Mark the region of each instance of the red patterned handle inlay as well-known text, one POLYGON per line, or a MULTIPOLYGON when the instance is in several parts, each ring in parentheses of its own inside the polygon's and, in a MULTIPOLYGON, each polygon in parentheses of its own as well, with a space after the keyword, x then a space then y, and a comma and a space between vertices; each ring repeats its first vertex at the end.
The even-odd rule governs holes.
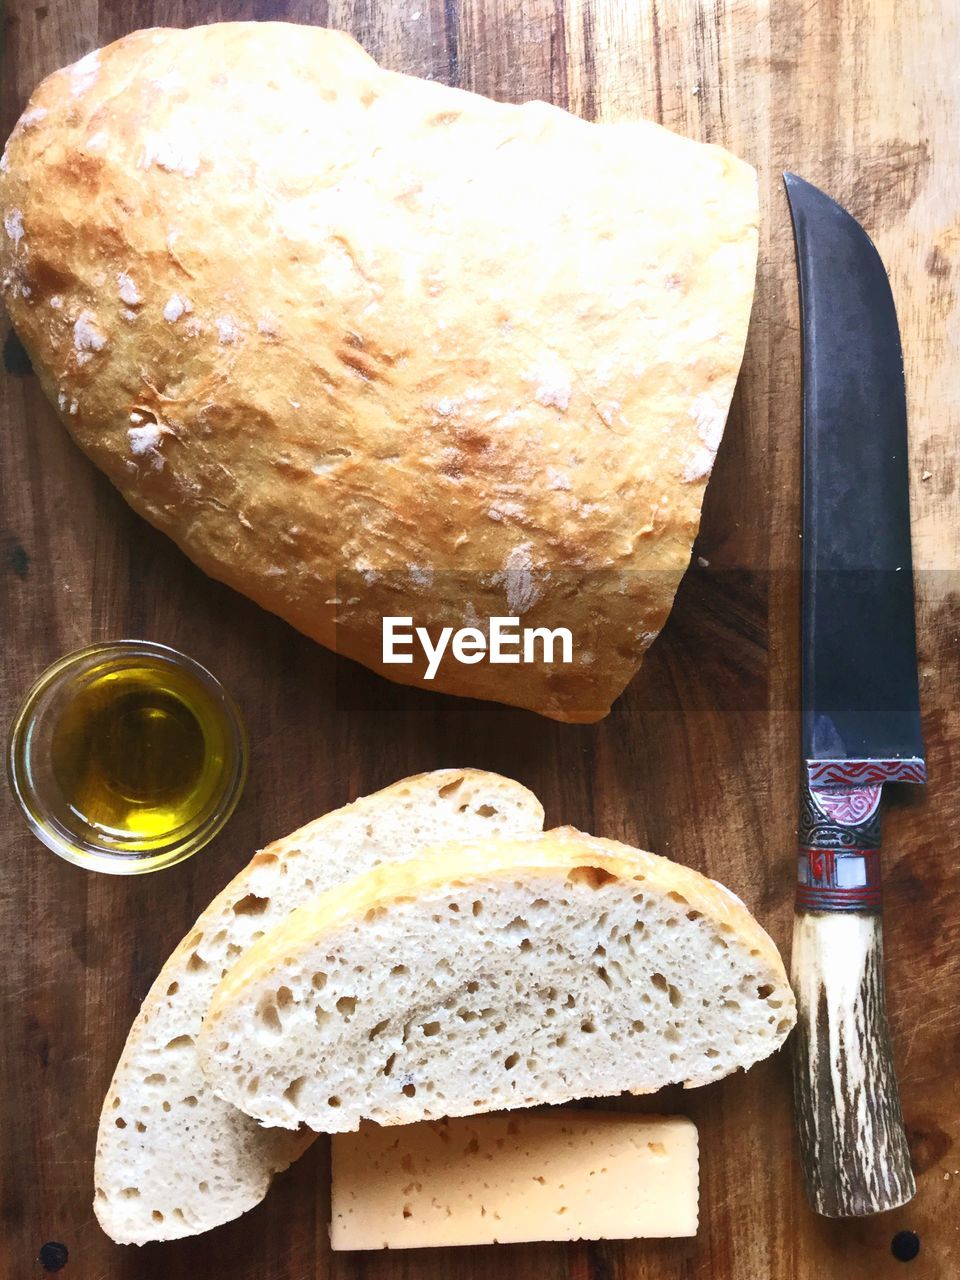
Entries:
POLYGON ((882 906, 879 849, 814 849, 801 847, 797 894, 797 906, 804 910, 821 911, 826 910, 877 911, 882 906))

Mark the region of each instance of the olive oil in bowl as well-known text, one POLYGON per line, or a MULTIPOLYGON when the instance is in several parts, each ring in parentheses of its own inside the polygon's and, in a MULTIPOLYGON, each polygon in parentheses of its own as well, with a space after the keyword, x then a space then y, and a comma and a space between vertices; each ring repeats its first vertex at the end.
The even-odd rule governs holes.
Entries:
POLYGON ((246 739, 238 711, 220 684, 202 667, 173 650, 149 642, 123 641, 91 647, 63 659, 42 676, 25 700, 11 733, 9 760, 12 786, 34 831, 54 852, 81 865, 118 873, 142 872, 178 862, 204 845, 230 816, 241 791, 246 769, 246 739))

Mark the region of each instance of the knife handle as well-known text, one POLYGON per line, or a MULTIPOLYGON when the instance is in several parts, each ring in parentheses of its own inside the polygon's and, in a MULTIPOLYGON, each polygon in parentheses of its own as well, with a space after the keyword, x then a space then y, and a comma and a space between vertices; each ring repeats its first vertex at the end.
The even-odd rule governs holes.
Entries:
POLYGON ((885 1004, 880 879, 880 785, 836 787, 812 792, 805 784, 802 793, 797 905, 794 927, 791 976, 798 1003, 798 1024, 792 1040, 795 1107, 807 1192, 813 1209, 828 1217, 860 1216, 892 1209, 913 1198, 916 1188, 903 1124, 885 1004))

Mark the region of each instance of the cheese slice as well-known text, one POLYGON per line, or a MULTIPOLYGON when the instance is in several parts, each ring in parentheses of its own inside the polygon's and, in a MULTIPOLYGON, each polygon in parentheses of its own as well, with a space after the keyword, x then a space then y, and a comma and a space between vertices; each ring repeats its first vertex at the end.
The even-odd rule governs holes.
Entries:
POLYGON ((500 1113, 383 1128, 365 1122, 358 1132, 332 1136, 331 1246, 335 1250, 411 1248, 532 1241, 691 1236, 697 1231, 699 1178, 697 1129, 690 1119, 559 1109, 553 1111, 500 1113))

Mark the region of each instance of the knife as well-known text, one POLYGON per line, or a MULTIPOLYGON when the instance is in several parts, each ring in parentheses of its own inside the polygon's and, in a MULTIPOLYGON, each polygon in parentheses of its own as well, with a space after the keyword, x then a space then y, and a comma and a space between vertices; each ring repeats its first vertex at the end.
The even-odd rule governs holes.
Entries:
POLYGON ((814 1209, 829 1217, 859 1216, 893 1208, 911 1199, 916 1190, 905 1136, 885 1006, 881 915, 880 802, 883 783, 926 781, 919 707, 909 509, 906 412, 902 354, 894 304, 883 262, 862 227, 842 207, 805 180, 784 174, 796 242, 803 341, 802 769, 797 892, 791 975, 799 1006, 793 1065, 796 1118, 808 1195, 814 1209))

